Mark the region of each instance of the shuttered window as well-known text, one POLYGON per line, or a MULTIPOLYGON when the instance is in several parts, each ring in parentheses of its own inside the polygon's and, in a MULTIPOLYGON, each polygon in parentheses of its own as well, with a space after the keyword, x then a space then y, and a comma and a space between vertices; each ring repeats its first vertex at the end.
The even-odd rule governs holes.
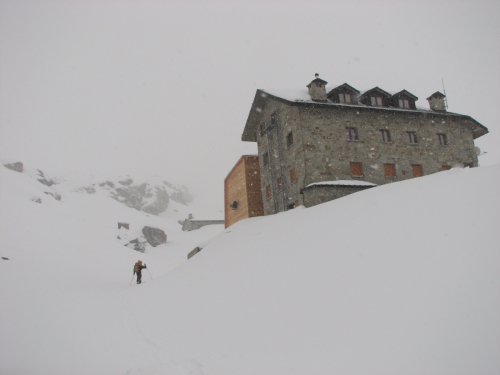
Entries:
POLYGON ((437 134, 438 138, 439 144, 445 146, 443 145, 448 145, 448 140, 446 134, 437 134))
POLYGON ((408 143, 411 144, 417 144, 418 142, 416 132, 407 132, 408 138, 408 143))
POLYGON ((419 177, 423 176, 423 169, 421 165, 412 165, 412 171, 413 177, 419 177))
POLYGON ((362 164, 360 163, 350 163, 351 171, 351 175, 354 176, 363 176, 362 169, 362 164))
POLYGON ((272 197, 272 189, 270 185, 267 185, 266 189, 266 193, 267 197, 268 198, 272 197))
POLYGON ((386 178, 387 177, 395 177, 396 175, 395 165, 393 164, 384 164, 384 169, 386 178))
POLYGON ((451 166, 443 165, 442 168, 443 171, 450 170, 451 168, 451 166))
POLYGON ((290 172, 290 179, 291 183, 296 182, 297 180, 297 174, 295 169, 291 169, 290 172))

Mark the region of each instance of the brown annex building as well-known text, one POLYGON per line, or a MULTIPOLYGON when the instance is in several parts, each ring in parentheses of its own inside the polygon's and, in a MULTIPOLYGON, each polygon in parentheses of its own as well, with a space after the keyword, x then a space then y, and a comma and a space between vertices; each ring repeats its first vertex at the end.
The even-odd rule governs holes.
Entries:
MULTIPOLYGON (((437 92, 428 97, 429 109, 416 107, 417 96, 405 90, 391 93, 378 87, 362 92, 345 83, 326 90, 327 82, 317 77, 303 89, 293 90, 257 90, 242 136, 242 141, 257 142, 260 173, 260 191, 264 215, 274 214, 301 205, 309 207, 375 186, 430 174, 445 170, 455 165, 477 168, 478 162, 474 139, 488 133, 488 129, 469 116, 448 112, 444 95, 437 92)), ((233 190, 226 179, 226 192, 233 190)))
POLYGON ((224 183, 225 215, 225 226, 226 228, 238 221, 246 218, 258 216, 263 216, 263 205, 261 191, 260 172, 258 156, 245 155, 241 157, 225 179, 224 183))

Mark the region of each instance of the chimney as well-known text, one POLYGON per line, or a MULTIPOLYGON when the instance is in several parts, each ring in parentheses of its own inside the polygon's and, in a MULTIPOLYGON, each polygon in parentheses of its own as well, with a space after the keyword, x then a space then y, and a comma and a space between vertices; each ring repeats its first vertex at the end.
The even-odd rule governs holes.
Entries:
POLYGON ((311 98, 312 101, 321 102, 327 102, 326 90, 326 86, 327 82, 319 78, 319 74, 317 72, 315 75, 316 78, 307 85, 307 87, 309 90, 309 94, 311 98))
POLYGON ((446 96, 438 91, 433 94, 429 97, 427 99, 428 102, 431 110, 439 112, 446 112, 446 101, 445 103, 446 96))

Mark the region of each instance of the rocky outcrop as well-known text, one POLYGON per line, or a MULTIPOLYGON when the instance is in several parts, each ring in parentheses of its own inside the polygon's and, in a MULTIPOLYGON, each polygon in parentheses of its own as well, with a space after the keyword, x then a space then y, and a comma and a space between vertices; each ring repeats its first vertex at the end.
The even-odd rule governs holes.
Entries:
POLYGON ((50 195, 55 199, 59 201, 60 201, 62 197, 61 196, 61 195, 54 192, 44 192, 45 194, 50 195))
POLYGON ((142 229, 142 232, 144 236, 147 241, 151 246, 155 247, 162 244, 167 242, 167 236, 163 230, 157 228, 146 226, 142 229))
POLYGON ((133 249, 140 252, 144 253, 146 248, 146 242, 139 238, 135 238, 137 239, 132 240, 126 245, 125 246, 133 249))
POLYGON ((4 164, 5 167, 9 169, 14 170, 14 171, 22 173, 23 171, 23 163, 21 162, 14 162, 16 163, 12 163, 4 164))
POLYGON ((152 186, 148 183, 137 184, 133 184, 133 181, 131 179, 118 182, 124 187, 118 187, 114 189, 111 189, 111 197, 121 203, 129 207, 155 215, 157 215, 163 212, 167 209, 169 202, 169 195, 164 186, 152 186))
POLYGON ((38 173, 39 177, 37 180, 41 183, 47 186, 51 186, 57 183, 57 182, 52 179, 48 179, 40 169, 38 169, 38 173))

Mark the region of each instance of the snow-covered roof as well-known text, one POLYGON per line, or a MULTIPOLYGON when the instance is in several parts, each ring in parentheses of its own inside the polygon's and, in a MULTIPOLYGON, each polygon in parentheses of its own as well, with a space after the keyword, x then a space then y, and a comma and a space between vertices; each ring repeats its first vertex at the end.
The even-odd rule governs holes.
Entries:
POLYGON ((313 183, 306 186, 306 188, 314 186, 364 186, 368 186, 372 187, 377 186, 376 184, 364 181, 354 180, 336 180, 334 181, 326 181, 313 183))

